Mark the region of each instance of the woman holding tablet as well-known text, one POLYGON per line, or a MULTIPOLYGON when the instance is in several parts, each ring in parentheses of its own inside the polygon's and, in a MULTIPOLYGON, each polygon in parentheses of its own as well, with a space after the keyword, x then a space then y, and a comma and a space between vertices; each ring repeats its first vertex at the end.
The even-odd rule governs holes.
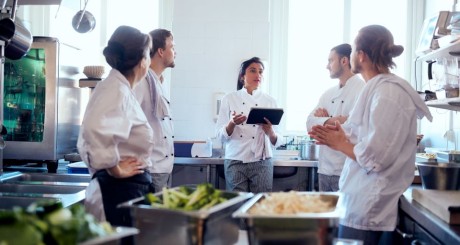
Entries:
POLYGON ((273 148, 282 145, 275 130, 275 128, 268 119, 265 124, 247 124, 246 122, 250 109, 254 107, 276 108, 277 106, 274 98, 259 89, 263 79, 264 66, 261 60, 257 56, 243 62, 240 68, 237 84, 237 91, 227 94, 222 100, 216 127, 217 137, 220 138, 225 146, 225 159, 224 164, 226 184, 227 191, 264 192, 268 192, 272 190, 273 182, 273 164, 271 159, 273 155, 273 148))

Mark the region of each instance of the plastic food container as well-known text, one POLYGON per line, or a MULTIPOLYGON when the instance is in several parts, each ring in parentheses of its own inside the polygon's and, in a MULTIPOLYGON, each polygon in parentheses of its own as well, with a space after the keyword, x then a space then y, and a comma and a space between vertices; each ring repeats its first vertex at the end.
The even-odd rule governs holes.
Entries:
MULTIPOLYGON (((228 200, 213 207, 205 211, 184 211, 153 207, 146 203, 143 197, 137 198, 127 202, 120 204, 119 208, 130 208, 134 226, 141 231, 135 238, 135 244, 187 244, 193 245, 212 244, 235 244, 238 240, 240 226, 238 222, 230 216, 236 210, 246 201, 254 195, 250 193, 227 192, 223 191, 223 194, 228 200)), ((161 197, 163 193, 159 192, 154 195, 161 197)))
POLYGON ((331 193, 315 192, 298 192, 299 195, 316 195, 322 200, 330 202, 333 206, 333 211, 318 213, 279 214, 253 214, 249 213, 250 209, 259 202, 266 198, 271 193, 264 193, 258 194, 252 198, 242 206, 237 211, 233 213, 233 217, 244 219, 248 227, 248 239, 250 244, 332 244, 334 239, 333 235, 338 225, 339 220, 344 214, 344 210, 339 203, 340 194, 332 192, 331 193))

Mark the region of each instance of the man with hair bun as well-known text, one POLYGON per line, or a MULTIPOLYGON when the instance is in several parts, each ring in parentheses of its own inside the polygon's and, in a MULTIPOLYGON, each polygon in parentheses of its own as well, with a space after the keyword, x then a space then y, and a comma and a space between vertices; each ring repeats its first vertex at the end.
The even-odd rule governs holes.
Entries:
POLYGON ((366 83, 348 119, 344 125, 318 125, 313 127, 310 135, 320 143, 343 153, 347 156, 339 183, 340 192, 342 195, 340 199, 345 211, 344 217, 340 221, 338 237, 342 238, 362 240, 366 244, 378 244, 384 231, 394 231, 397 222, 398 206, 398 201, 400 197, 413 181, 416 146, 417 120, 426 117, 431 121, 432 117, 429 110, 418 94, 407 81, 389 71, 395 66, 393 58, 399 56, 405 50, 402 46, 394 44, 393 37, 390 31, 381 25, 371 25, 362 28, 355 39, 351 60, 352 71, 361 74, 366 83))

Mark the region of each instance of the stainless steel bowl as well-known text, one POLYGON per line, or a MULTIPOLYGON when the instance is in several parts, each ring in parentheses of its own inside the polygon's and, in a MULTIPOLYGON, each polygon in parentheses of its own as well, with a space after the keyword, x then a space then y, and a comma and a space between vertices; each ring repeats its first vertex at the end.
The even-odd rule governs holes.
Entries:
POLYGON ((416 165, 417 165, 422 182, 423 189, 449 190, 460 190, 460 163, 453 163, 431 162, 417 162, 416 165))

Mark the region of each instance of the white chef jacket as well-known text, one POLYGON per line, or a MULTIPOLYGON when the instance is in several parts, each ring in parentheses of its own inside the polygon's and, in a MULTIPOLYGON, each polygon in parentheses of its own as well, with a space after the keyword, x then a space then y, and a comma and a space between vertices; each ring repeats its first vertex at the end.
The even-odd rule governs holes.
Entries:
MULTIPOLYGON (((336 116, 348 116, 354 105, 357 99, 359 94, 366 83, 361 79, 359 75, 354 75, 346 81, 345 85, 341 88, 337 85, 330 88, 322 95, 316 107, 309 115, 306 123, 308 132, 314 125, 324 125, 325 121, 329 119, 329 117, 315 117, 314 114, 318 108, 325 108, 331 117, 336 116)), ((324 145, 319 145, 318 173, 331 176, 333 175, 340 176, 346 156, 340 152, 332 149, 324 145)))
MULTIPOLYGON (((147 121, 145 116, 130 87, 129 83, 126 79, 118 70, 112 69, 106 79, 99 82, 93 91, 87 106, 80 130, 77 145, 79 153, 82 159, 88 167, 90 174, 93 175, 97 170, 106 169, 117 165, 121 158, 127 156, 133 156, 146 163, 149 167, 152 165, 149 157, 153 143, 153 132, 147 121)), ((91 180, 86 192, 85 205, 88 211, 100 220, 105 220, 102 198, 98 181, 96 178, 91 180)))
POLYGON ((251 107, 265 107, 276 108, 277 106, 275 99, 269 95, 259 90, 254 90, 252 95, 248 93, 245 87, 239 90, 228 94, 223 97, 216 126, 217 137, 220 138, 225 145, 225 159, 239 160, 245 163, 258 161, 273 157, 273 148, 282 144, 277 130, 277 126, 273 124, 273 129, 277 135, 277 141, 275 145, 272 145, 268 136, 266 136, 261 126, 254 124, 248 124, 236 125, 232 135, 227 135, 226 127, 233 116, 232 112, 241 113, 247 116, 251 107))
POLYGON ((150 157, 152 162, 152 166, 150 169, 150 173, 172 173, 174 162, 174 137, 173 120, 171 115, 169 98, 167 96, 164 92, 163 84, 153 70, 149 69, 147 77, 143 80, 134 88, 134 92, 154 132, 154 145, 150 157))
POLYGON ((413 181, 416 144, 417 117, 421 119, 425 115, 430 121, 432 118, 428 108, 408 82, 393 74, 380 74, 369 80, 360 95, 356 104, 344 126, 344 130, 349 136, 349 140, 355 145, 353 150, 357 160, 346 159, 339 183, 340 191, 343 195, 341 201, 345 208, 345 217, 339 222, 343 225, 358 229, 380 231, 393 231, 396 225, 397 217, 398 199, 413 181))

